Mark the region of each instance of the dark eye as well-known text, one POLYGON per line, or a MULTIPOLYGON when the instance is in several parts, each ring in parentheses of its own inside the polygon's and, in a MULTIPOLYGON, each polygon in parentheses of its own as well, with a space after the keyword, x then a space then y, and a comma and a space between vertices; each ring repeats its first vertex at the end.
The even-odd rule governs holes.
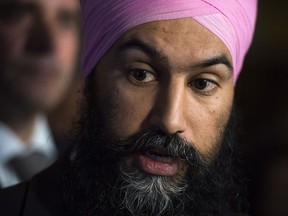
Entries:
POLYGON ((194 80, 190 83, 189 84, 190 87, 196 90, 201 93, 206 95, 210 95, 211 94, 215 92, 213 91, 216 91, 218 86, 217 85, 215 82, 207 79, 197 79, 195 80, 194 80))
POLYGON ((3 3, 0 3, 0 21, 9 24, 17 23, 24 20, 30 12, 31 8, 30 6, 26 4, 22 4, 18 2, 7 2, 3 3))
POLYGON ((156 75, 154 73, 150 72, 140 69, 132 69, 134 70, 130 70, 128 76, 131 81, 137 84, 147 84, 156 81, 156 75))

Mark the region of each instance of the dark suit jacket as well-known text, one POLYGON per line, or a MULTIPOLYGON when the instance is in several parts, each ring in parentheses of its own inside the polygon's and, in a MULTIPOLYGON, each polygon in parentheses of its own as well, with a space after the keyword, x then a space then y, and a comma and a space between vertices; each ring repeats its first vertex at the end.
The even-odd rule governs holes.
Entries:
POLYGON ((63 167, 65 166, 64 158, 63 160, 58 161, 49 168, 34 177, 31 181, 22 183, 12 187, 0 190, 0 216, 62 216, 66 216, 64 204, 62 198, 62 183, 61 179, 63 171, 63 167))

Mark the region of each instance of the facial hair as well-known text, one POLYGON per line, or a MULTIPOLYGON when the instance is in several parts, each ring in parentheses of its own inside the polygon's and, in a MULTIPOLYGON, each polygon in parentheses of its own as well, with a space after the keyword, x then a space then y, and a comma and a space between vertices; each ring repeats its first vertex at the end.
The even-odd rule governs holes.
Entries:
POLYGON ((243 193, 245 187, 235 165, 236 161, 235 149, 232 143, 234 136, 233 130, 235 125, 234 110, 220 140, 215 145, 221 146, 219 150, 210 154, 211 158, 207 160, 208 155, 203 155, 189 143, 182 139, 177 135, 167 135, 158 130, 135 135, 125 140, 118 140, 112 133, 109 124, 112 124, 106 117, 113 108, 103 109, 103 105, 95 103, 89 95, 89 85, 86 90, 87 102, 85 114, 82 118, 77 139, 78 144, 71 156, 70 166, 64 176, 65 193, 64 198, 70 211, 69 215, 82 216, 103 215, 119 215, 156 216, 165 215, 169 216, 208 215, 231 215, 242 212, 246 205, 243 193), (155 176, 146 174, 137 169, 131 169, 123 163, 126 157, 132 154, 146 151, 151 148, 164 148, 172 155, 187 162, 187 170, 183 173, 173 176, 155 176))

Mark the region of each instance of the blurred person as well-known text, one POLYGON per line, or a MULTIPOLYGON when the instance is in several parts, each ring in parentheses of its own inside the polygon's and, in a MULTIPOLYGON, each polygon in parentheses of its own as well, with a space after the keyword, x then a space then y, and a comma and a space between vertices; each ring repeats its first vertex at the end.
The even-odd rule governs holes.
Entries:
POLYGON ((73 125, 79 121, 79 104, 81 104, 83 89, 84 84, 82 75, 78 69, 77 73, 68 89, 68 92, 55 109, 48 113, 48 119, 51 130, 56 140, 60 141, 60 143, 65 143, 66 148, 73 142, 71 139, 73 136, 73 125))
POLYGON ((235 82, 240 72, 244 58, 249 47, 253 36, 257 7, 257 0, 227 0, 221 1, 205 0, 166 0, 165 5, 162 0, 143 1, 139 0, 80 0, 83 22, 83 72, 85 76, 85 84, 83 105, 74 147, 55 164, 28 182, 0 191, 0 211, 5 215, 73 215, 77 216, 108 215, 160 216, 217 215, 225 216, 242 215, 247 212, 245 197, 245 187, 237 165, 237 147, 235 141, 235 122, 237 117, 233 104, 235 82))
POLYGON ((7 0, 1 0, 0 5, 0 117, 0 187, 5 187, 28 179, 37 172, 52 163, 57 157, 59 146, 54 139, 46 119, 45 114, 53 109, 63 97, 72 81, 75 74, 79 51, 79 28, 80 8, 77 0, 17 0, 13 1, 7 0))

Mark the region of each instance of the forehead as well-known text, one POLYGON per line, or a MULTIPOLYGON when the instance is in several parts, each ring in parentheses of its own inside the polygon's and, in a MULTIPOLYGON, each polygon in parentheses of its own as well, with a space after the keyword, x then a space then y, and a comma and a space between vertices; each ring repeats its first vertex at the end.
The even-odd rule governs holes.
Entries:
MULTIPOLYGON (((203 59, 205 57, 210 57, 224 54, 232 63, 231 55, 228 49, 221 39, 219 38, 209 30, 191 18, 183 18, 172 20, 158 21, 147 23, 134 27, 123 34, 114 45, 114 47, 120 46, 128 41, 139 40, 151 45, 158 51, 176 59, 178 63, 181 58, 176 57, 187 57, 195 61, 203 59)), ((185 61, 188 59, 182 59, 185 61)))

